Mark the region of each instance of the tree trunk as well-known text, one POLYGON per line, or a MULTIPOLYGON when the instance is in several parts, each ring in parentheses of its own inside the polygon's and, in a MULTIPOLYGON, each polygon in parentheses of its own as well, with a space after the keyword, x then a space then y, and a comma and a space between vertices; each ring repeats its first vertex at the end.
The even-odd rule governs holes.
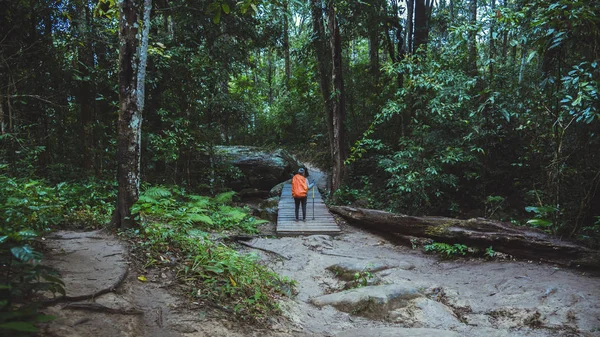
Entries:
POLYGON ((417 217, 391 213, 377 210, 355 208, 344 206, 335 206, 330 208, 331 211, 344 217, 349 223, 388 234, 413 236, 433 239, 438 242, 453 243, 459 243, 483 249, 491 246, 494 250, 522 258, 533 259, 573 266, 596 268, 600 267, 600 252, 589 249, 575 244, 557 239, 540 231, 530 228, 516 227, 510 224, 481 218, 465 220, 441 217, 417 217))
POLYGON ((476 76, 478 72, 477 69, 477 52, 476 43, 477 31, 476 27, 477 23, 477 0, 469 0, 470 23, 471 27, 469 28, 468 39, 468 73, 472 76, 476 76))
POLYGON ((413 52, 416 52, 421 46, 426 50, 428 37, 427 8, 425 4, 425 0, 415 0, 414 13, 414 47, 413 52))
POLYGON ((341 37, 333 3, 331 1, 328 12, 328 20, 332 57, 332 63, 333 101, 332 107, 333 115, 333 142, 332 185, 331 192, 332 194, 341 187, 345 174, 345 168, 344 164, 347 154, 345 139, 345 125, 344 127, 346 112, 345 101, 344 84, 342 74, 342 54, 341 37))
POLYGON ((289 32, 288 3, 286 0, 284 3, 284 29, 283 44, 284 50, 285 72, 285 86, 288 91, 289 89, 289 83, 291 76, 290 56, 289 41, 289 32))
POLYGON ((144 19, 141 45, 139 47, 137 38, 138 30, 138 10, 134 0, 121 0, 119 4, 120 11, 119 52, 119 102, 120 106, 118 124, 118 133, 117 156, 118 166, 117 173, 118 189, 117 204, 112 221, 115 226, 126 228, 131 227, 135 224, 131 212, 131 206, 139 199, 140 171, 140 159, 142 110, 144 103, 144 87, 148 38, 150 19, 151 0, 144 0, 144 19))
POLYGON ((270 104, 274 103, 273 102, 273 85, 272 87, 273 69, 272 52, 271 48, 267 48, 267 61, 268 65, 267 70, 267 78, 269 89, 268 97, 269 103, 270 104))
POLYGON ((415 0, 406 0, 407 8, 407 18, 406 41, 407 43, 406 47, 406 51, 409 55, 413 53, 413 32, 414 4, 415 0))
POLYGON ((490 84, 493 84, 494 80, 495 47, 495 36, 494 38, 495 30, 495 24, 496 20, 495 13, 495 6, 496 2, 495 0, 491 0, 491 6, 492 16, 490 19, 490 25, 489 48, 489 59, 490 84))
POLYGON ((312 39, 317 61, 320 88, 324 103, 324 115, 326 119, 330 149, 331 156, 333 156, 333 145, 334 141, 333 134, 333 117, 331 97, 331 73, 330 58, 331 52, 330 47, 327 43, 323 19, 322 0, 311 0, 311 11, 313 31, 313 37, 312 39))
POLYGON ((82 0, 76 4, 76 13, 80 14, 74 16, 79 18, 75 20, 77 30, 81 44, 77 46, 78 70, 80 78, 79 90, 77 100, 80 107, 80 118, 81 130, 80 134, 81 140, 80 145, 83 156, 82 167, 85 171, 91 171, 94 165, 93 148, 94 141, 93 140, 92 126, 94 115, 94 105, 95 101, 92 96, 92 73, 91 69, 94 67, 93 60, 93 47, 91 39, 91 30, 92 20, 88 5, 86 0, 82 0))
POLYGON ((378 13, 379 9, 373 4, 370 9, 368 32, 369 63, 370 71, 374 78, 376 82, 379 76, 379 48, 380 26, 379 17, 378 13))
POLYGON ((5 135, 6 131, 5 126, 6 128, 5 120, 4 122, 5 116, 3 104, 3 97, 0 93, 0 135, 5 135))

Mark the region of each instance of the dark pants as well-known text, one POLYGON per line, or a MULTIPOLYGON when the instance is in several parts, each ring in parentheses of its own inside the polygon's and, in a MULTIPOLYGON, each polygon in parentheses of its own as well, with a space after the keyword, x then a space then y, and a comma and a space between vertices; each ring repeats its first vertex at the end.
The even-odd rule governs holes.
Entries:
POLYGON ((302 210, 303 220, 307 219, 306 218, 306 213, 307 197, 302 197, 304 198, 294 198, 295 204, 295 213, 296 219, 300 219, 298 218, 299 214, 299 208, 300 202, 302 205, 302 210))

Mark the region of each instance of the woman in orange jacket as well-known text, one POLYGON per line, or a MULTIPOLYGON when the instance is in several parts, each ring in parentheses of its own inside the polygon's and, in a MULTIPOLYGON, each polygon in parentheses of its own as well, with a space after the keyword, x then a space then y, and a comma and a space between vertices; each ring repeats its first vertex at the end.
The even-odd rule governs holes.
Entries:
POLYGON ((292 195, 294 199, 295 203, 295 220, 299 222, 299 207, 302 203, 302 220, 306 222, 306 214, 307 194, 310 188, 314 187, 314 183, 309 183, 305 176, 305 172, 304 168, 300 168, 297 173, 292 179, 292 195))

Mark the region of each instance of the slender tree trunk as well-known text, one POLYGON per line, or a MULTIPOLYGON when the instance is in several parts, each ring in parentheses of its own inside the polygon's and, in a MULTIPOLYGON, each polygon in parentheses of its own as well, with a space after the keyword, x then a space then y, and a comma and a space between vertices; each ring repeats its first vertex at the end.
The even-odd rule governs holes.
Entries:
POLYGON ((92 96, 92 74, 91 70, 94 66, 93 61, 93 47, 91 39, 91 30, 92 20, 88 5, 86 0, 82 0, 76 4, 76 11, 78 13, 78 18, 75 22, 81 44, 78 48, 78 70, 80 78, 79 93, 77 98, 80 108, 81 140, 80 144, 83 157, 82 167, 86 171, 92 171, 94 160, 92 124, 94 116, 94 100, 92 96))
POLYGON ((368 29, 368 36, 369 58, 369 65, 370 71, 376 82, 379 76, 379 40, 380 32, 378 10, 380 10, 373 5, 370 9, 370 23, 368 29))
POLYGON ((273 87, 272 83, 273 75, 273 67, 272 52, 271 48, 267 48, 267 61, 268 65, 267 72, 267 78, 269 90, 268 98, 269 100, 269 104, 273 104, 273 87))
MULTIPOLYGON (((508 45, 508 31, 506 30, 504 30, 502 36, 503 39, 502 44, 502 60, 504 65, 506 65, 507 61, 508 45)), ((506 8, 507 6, 507 0, 503 0, 503 7, 506 8)))
POLYGON ((288 14, 289 16, 288 7, 288 3, 286 0, 284 3, 284 28, 283 45, 284 49, 285 71, 285 86, 289 91, 289 84, 291 76, 290 54, 289 41, 289 22, 288 14))
POLYGON ((322 1, 320 0, 310 0, 313 31, 313 39, 312 39, 318 66, 319 82, 324 104, 324 115, 326 119, 331 154, 333 157, 333 145, 334 141, 333 132, 333 117, 331 97, 331 72, 330 59, 331 51, 326 39, 323 16, 322 1))
POLYGON ((478 72, 477 69, 477 52, 476 43, 477 31, 476 27, 477 23, 477 0, 469 0, 469 7, 470 19, 469 21, 471 26, 469 30, 468 37, 468 73, 472 76, 476 76, 478 72))
POLYGON ((426 48, 427 40, 427 15, 426 11, 425 0, 415 0, 414 15, 414 53, 421 47, 426 48))
POLYGON ((5 117, 3 99, 3 95, 0 94, 0 135, 4 135, 6 134, 6 130, 5 117))
POLYGON ((342 55, 341 37, 333 3, 331 1, 328 10, 328 23, 329 27, 332 56, 332 73, 333 91, 334 89, 332 106, 333 112, 333 154, 332 185, 331 194, 341 187, 345 174, 345 168, 344 164, 347 154, 345 139, 345 132, 344 127, 346 112, 344 87, 342 67, 343 62, 342 55))
POLYGON ((494 38, 496 21, 495 12, 495 8, 496 2, 495 0, 491 0, 491 9, 492 15, 490 19, 490 25, 489 48, 489 60, 490 84, 493 84, 494 80, 494 74, 495 52, 495 36, 494 38))
POLYGON ((414 27, 413 23, 414 15, 414 4, 415 0, 406 0, 407 8, 407 19, 406 40, 407 44, 406 49, 407 54, 412 54, 414 50, 413 47, 413 27, 414 27))
POLYGON ((150 23, 151 0, 144 0, 144 19, 141 45, 138 46, 138 9, 134 0, 120 0, 119 5, 120 12, 119 51, 119 99, 120 107, 118 123, 118 134, 117 155, 118 167, 117 171, 118 189, 117 204, 112 220, 115 226, 125 228, 132 227, 135 223, 131 213, 131 207, 139 198, 140 175, 141 133, 142 113, 144 102, 145 76, 148 38, 150 23))

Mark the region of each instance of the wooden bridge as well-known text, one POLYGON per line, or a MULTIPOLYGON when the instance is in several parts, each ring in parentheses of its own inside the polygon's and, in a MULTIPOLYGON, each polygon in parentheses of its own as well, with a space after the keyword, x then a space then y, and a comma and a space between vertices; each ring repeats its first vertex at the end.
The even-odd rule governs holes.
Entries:
POLYGON ((340 234, 341 230, 325 205, 320 194, 316 188, 311 189, 307 197, 306 217, 306 221, 302 221, 302 206, 300 206, 299 213, 300 221, 295 221, 295 205, 291 190, 291 184, 284 184, 279 203, 276 234, 284 236, 324 234, 331 235, 340 234), (313 201, 314 203, 314 212, 313 209, 313 201))

